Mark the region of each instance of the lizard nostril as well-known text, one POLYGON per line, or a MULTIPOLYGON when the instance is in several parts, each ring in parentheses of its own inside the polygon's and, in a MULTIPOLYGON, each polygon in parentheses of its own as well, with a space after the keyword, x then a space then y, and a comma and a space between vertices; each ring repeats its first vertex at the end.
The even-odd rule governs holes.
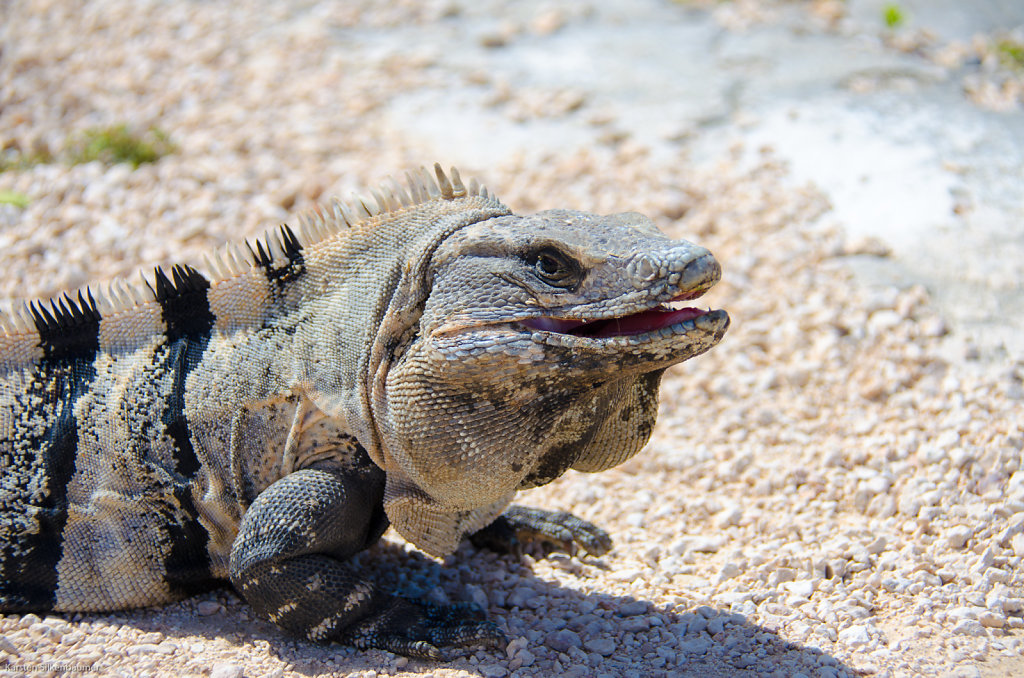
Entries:
POLYGON ((681 271, 683 287, 689 287, 699 283, 709 287, 718 281, 722 275, 720 265, 710 253, 705 250, 704 254, 686 263, 681 271))
POLYGON ((713 259, 707 249, 690 244, 683 245, 685 246, 675 248, 668 253, 667 257, 669 270, 676 273, 682 273, 688 269, 692 270, 705 265, 704 263, 693 265, 697 262, 702 262, 707 259, 713 259))

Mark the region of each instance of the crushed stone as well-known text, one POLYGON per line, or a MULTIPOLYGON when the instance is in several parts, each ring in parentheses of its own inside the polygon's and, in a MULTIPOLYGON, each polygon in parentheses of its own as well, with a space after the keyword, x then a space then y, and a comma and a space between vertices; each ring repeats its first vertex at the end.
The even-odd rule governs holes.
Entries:
MULTIPOLYGON (((922 287, 871 294, 855 285, 842 256, 858 245, 821 221, 829 206, 813 187, 793 188, 769 151, 753 166, 728 159, 698 173, 683 155, 667 163, 625 136, 595 148, 527 164, 513 157, 463 172, 478 175, 517 213, 553 207, 647 213, 668 232, 707 245, 723 263, 724 278, 705 303, 728 309, 734 322, 724 342, 708 354, 670 370, 663 385, 660 420, 647 450, 617 469, 591 476, 573 473, 520 499, 536 505, 569 510, 610 530, 617 547, 603 558, 502 557, 465 547, 441 564, 390 536, 364 556, 384 577, 427 596, 481 603, 512 640, 507 651, 478 651, 439 667, 378 652, 289 640, 228 591, 155 609, 103 614, 0 616, 0 668, 64 664, 109 675, 588 676, 991 676, 1024 674, 1024 431, 1021 365, 972 370, 941 357, 942 324, 922 287)), ((0 211, 0 296, 11 302, 40 297, 175 261, 201 266, 201 254, 224 242, 249 238, 328 197, 377 182, 383 174, 434 160, 417 156, 417 141, 394 133, 375 113, 388 97, 409 87, 444 86, 427 52, 369 58, 337 48, 336 33, 446 20, 453 3, 322 2, 299 14, 278 3, 66 3, 29 0, 5 7, 0 66, 0 146, 25 152, 59 149, 71 132, 121 122, 167 130, 179 149, 156 163, 138 167, 46 163, 0 173, 0 188, 28 195, 29 206, 0 211)), ((557 117, 589 105, 570 93, 540 111, 557 117)), ((554 33, 575 15, 538 15, 528 30, 554 33)), ((510 125, 531 112, 539 100, 507 108, 510 125)), ((722 20, 742 24, 742 10, 749 2, 722 9, 722 20)), ((826 19, 838 11, 833 3, 813 3, 826 19)))

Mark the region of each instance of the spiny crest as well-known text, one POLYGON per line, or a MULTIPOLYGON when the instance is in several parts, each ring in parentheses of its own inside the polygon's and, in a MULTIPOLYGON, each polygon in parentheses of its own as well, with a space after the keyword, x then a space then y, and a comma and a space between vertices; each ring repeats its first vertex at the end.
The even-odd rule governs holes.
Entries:
POLYGON ((77 301, 66 293, 56 299, 49 300, 49 309, 44 302, 37 301, 29 303, 27 307, 33 323, 37 330, 41 335, 55 334, 67 329, 76 329, 98 323, 101 316, 91 291, 87 289, 79 292, 77 301))
POLYGON ((465 186, 457 169, 452 167, 448 176, 439 164, 435 164, 433 176, 426 168, 421 167, 418 171, 406 172, 405 176, 408 187, 404 187, 394 179, 390 177, 377 188, 370 191, 370 197, 354 194, 347 202, 335 199, 327 209, 320 208, 299 217, 298 233, 301 246, 307 246, 328 238, 346 229, 363 223, 372 218, 414 207, 437 199, 450 200, 471 196, 493 198, 486 188, 473 179, 465 186))
POLYGON ((98 323, 100 318, 116 314, 153 301, 160 303, 172 298, 205 290, 212 282, 246 274, 256 267, 263 268, 269 277, 279 282, 286 282, 302 267, 302 249, 377 217, 416 207, 434 200, 451 200, 471 196, 494 199, 485 187, 473 179, 466 186, 454 166, 447 175, 436 162, 432 173, 425 168, 405 173, 407 187, 390 177, 370 192, 370 197, 354 194, 349 201, 334 200, 327 209, 321 208, 299 216, 298 235, 287 224, 269 231, 252 245, 247 241, 242 246, 232 243, 204 256, 204 261, 212 274, 209 280, 191 266, 179 265, 172 267, 170 277, 158 266, 150 279, 143 275, 143 286, 131 284, 116 278, 100 289, 84 288, 75 298, 66 293, 55 299, 25 303, 10 311, 0 311, 0 332, 10 335, 34 331, 41 333, 71 333, 87 324, 98 323))
POLYGON ((173 281, 163 272, 162 267, 156 266, 154 273, 154 281, 152 285, 144 276, 143 281, 150 289, 156 301, 163 303, 172 298, 208 289, 210 284, 208 280, 194 268, 186 265, 174 265, 171 270, 173 281))
POLYGON ((287 259, 292 260, 301 256, 302 245, 289 226, 282 224, 279 228, 279 232, 268 232, 263 238, 256 241, 256 250, 246 241, 246 245, 250 252, 256 265, 266 268, 273 267, 277 254, 281 254, 287 259))
POLYGON ((99 324, 102 313, 101 305, 89 288, 78 291, 77 300, 67 293, 49 300, 37 300, 22 304, 18 307, 0 313, 0 333, 8 335, 33 331, 43 338, 54 338, 64 334, 77 335, 79 330, 99 324))

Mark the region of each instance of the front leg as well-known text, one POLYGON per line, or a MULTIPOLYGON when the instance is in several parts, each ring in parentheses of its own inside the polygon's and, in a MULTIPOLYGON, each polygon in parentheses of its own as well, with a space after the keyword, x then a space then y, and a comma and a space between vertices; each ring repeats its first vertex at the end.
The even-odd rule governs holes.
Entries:
POLYGON ((475 546, 505 553, 521 551, 523 543, 538 542, 547 550, 560 550, 573 554, 578 546, 591 555, 600 557, 611 549, 612 541, 607 532, 589 522, 563 511, 555 512, 513 504, 491 524, 471 535, 470 540, 475 546))
POLYGON ((505 640, 498 628, 483 619, 483 612, 471 606, 440 607, 379 590, 375 583, 347 560, 379 539, 387 525, 382 506, 384 472, 307 469, 289 474, 261 492, 245 514, 231 552, 229 576, 234 586, 259 615, 272 621, 291 634, 317 641, 338 641, 361 647, 374 647, 414 657, 444 660, 446 648, 460 648, 475 644, 502 645, 505 640))

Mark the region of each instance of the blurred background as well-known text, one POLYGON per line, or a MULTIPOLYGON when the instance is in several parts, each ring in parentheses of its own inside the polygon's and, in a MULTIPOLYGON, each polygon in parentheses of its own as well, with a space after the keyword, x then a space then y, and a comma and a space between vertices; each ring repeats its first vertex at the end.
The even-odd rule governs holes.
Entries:
MULTIPOLYGON (((438 603, 467 598, 485 607, 513 641, 507 654, 481 652, 428 675, 779 676, 1024 676, 1024 289, 1024 3, 1017 0, 551 0, 397 1, 0 0, 0 300, 8 305, 180 262, 202 267, 202 255, 216 246, 257 236, 303 210, 436 160, 481 180, 518 214, 549 208, 644 212, 668 233, 710 248, 725 272, 705 303, 728 310, 734 323, 719 347, 666 373, 658 425, 647 450, 617 469, 593 476, 576 474, 529 493, 529 503, 572 511, 609 529, 619 547, 603 560, 502 559, 466 549, 443 567, 393 540, 371 553, 375 569, 438 603)), ((19 617, 0 618, 0 650, 29 661, 73 660, 106 671, 286 675, 429 672, 392 655, 286 641, 228 592, 159 609, 85 619, 44 634, 19 617)))
MULTIPOLYGON (((377 180, 380 174, 439 160, 493 180, 514 163, 528 168, 579 153, 642 152, 650 167, 709 167, 731 154, 770 152, 796 184, 814 184, 832 207, 821 219, 839 225, 850 237, 850 265, 868 285, 925 285, 956 332, 950 355, 1000 361, 1024 357, 1024 226, 1024 93, 1024 4, 1010 0, 899 0, 682 0, 473 2, 246 2, 231 6, 188 2, 96 3, 22 2, 4 1, 0 71, 0 182, 3 223, 37 223, 32 243, 0 241, 8 257, 25 263, 47 255, 32 248, 86 219, 82 209, 113 206, 127 177, 105 172, 84 196, 60 194, 36 165, 83 162, 87 137, 122 128, 135 135, 167 135, 167 165, 182 165, 201 191, 185 196, 173 169, 152 170, 161 188, 126 220, 103 208, 88 220, 88 242, 117 253, 125 234, 161 227, 205 242, 211 229, 261 228, 325 197, 377 180)), ((148 239, 124 253, 125 267, 82 249, 53 268, 46 282, 18 265, 4 296, 16 297, 80 286, 111 264, 115 273, 165 255, 148 239)), ((559 201, 534 195, 539 207, 559 201)))

